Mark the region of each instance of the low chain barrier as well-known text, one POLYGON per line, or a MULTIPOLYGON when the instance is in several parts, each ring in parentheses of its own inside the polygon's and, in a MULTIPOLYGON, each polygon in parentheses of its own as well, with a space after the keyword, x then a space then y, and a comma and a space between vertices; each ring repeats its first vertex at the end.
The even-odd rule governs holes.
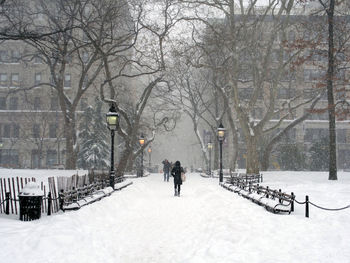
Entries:
POLYGON ((345 206, 340 208, 329 208, 323 207, 312 202, 310 202, 309 197, 307 194, 305 197, 305 201, 303 202, 299 202, 301 201, 294 200, 297 204, 304 205, 305 203, 305 217, 309 218, 310 212, 310 205, 311 205, 319 209, 327 211, 339 211, 344 210, 350 208, 350 205, 345 206))

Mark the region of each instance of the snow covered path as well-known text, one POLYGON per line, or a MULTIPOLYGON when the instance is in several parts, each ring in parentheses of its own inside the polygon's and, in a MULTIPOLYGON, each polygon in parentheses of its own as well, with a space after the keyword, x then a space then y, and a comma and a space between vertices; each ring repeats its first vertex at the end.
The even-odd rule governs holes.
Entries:
POLYGON ((48 217, 44 216, 38 221, 26 222, 0 217, 0 257, 2 262, 13 263, 38 262, 69 263, 108 262, 134 263, 143 262, 169 263, 198 262, 254 262, 349 262, 350 254, 350 209, 339 214, 326 214, 308 219, 304 218, 302 208, 291 215, 275 215, 252 203, 218 186, 218 180, 201 178, 198 174, 189 174, 182 188, 181 197, 173 197, 173 182, 164 183, 161 174, 153 174, 149 177, 133 179, 133 185, 102 200, 79 210, 48 217))

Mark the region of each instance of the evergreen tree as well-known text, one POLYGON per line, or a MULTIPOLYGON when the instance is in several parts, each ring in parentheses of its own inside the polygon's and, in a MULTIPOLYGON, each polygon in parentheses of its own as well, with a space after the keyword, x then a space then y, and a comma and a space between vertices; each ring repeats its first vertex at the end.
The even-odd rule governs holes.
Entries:
POLYGON ((108 130, 106 126, 105 119, 102 112, 102 101, 96 98, 94 107, 89 106, 84 112, 83 119, 79 135, 80 141, 80 148, 78 156, 78 163, 80 168, 87 169, 105 169, 108 167, 109 163, 108 159, 109 157, 108 130))

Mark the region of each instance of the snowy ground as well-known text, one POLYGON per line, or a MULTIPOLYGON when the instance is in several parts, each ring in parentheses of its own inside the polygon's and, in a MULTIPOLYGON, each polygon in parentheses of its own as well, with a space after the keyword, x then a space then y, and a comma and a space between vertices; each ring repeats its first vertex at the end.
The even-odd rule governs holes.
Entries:
MULTIPOLYGON (((173 197, 173 184, 163 182, 161 174, 153 174, 148 177, 132 179, 134 184, 95 203, 76 211, 57 214, 49 217, 44 215, 40 220, 29 222, 20 222, 16 216, 8 217, 0 214, 0 259, 7 263, 44 262, 64 263, 111 262, 132 263, 136 262, 179 263, 189 262, 193 263, 210 262, 262 262, 266 263, 285 262, 350 262, 350 209, 337 212, 329 212, 310 207, 310 218, 304 218, 304 206, 296 205, 296 211, 290 215, 275 215, 247 200, 218 186, 218 180, 202 178, 197 174, 188 174, 181 193, 181 197, 173 197)), ((295 193, 298 200, 303 201, 306 194, 310 195, 310 200, 322 206, 338 207, 350 204, 350 173, 339 173, 339 180, 335 182, 327 181, 327 173, 266 172, 264 176, 265 184, 277 189, 295 193)), ((7 170, 0 170, 1 178, 7 170)))

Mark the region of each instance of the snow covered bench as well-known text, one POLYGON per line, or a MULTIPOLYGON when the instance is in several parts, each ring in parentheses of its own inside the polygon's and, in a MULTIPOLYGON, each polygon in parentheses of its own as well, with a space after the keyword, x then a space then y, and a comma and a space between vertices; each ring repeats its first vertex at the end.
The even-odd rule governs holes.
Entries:
POLYGON ((249 174, 243 173, 233 172, 232 171, 231 176, 226 179, 226 182, 234 184, 236 180, 237 181, 243 181, 246 183, 244 184, 255 183, 261 183, 263 180, 263 175, 261 174, 249 174))
POLYGON ((227 182, 223 183, 220 185, 230 191, 234 192, 251 201, 261 206, 265 207, 265 209, 273 213, 291 213, 294 209, 294 202, 295 196, 292 194, 288 194, 284 193, 280 190, 273 190, 268 187, 264 187, 257 184, 250 183, 246 185, 244 180, 234 179, 236 180, 230 181, 233 183, 227 182))
POLYGON ((95 182, 91 184, 77 189, 73 188, 72 190, 66 191, 61 190, 59 194, 59 199, 60 209, 64 211, 67 210, 76 210, 88 204, 92 203, 112 194, 113 191, 118 191, 132 184, 134 182, 126 182, 123 178, 121 179, 116 178, 114 188, 111 187, 101 188, 106 184, 101 182, 95 182))
POLYGON ((256 203, 265 207, 269 211, 275 213, 279 213, 284 212, 289 214, 293 211, 294 207, 293 208, 294 202, 294 194, 289 194, 284 193, 279 189, 278 191, 269 188, 268 186, 265 187, 257 185, 250 185, 248 189, 248 193, 245 197, 256 203))

